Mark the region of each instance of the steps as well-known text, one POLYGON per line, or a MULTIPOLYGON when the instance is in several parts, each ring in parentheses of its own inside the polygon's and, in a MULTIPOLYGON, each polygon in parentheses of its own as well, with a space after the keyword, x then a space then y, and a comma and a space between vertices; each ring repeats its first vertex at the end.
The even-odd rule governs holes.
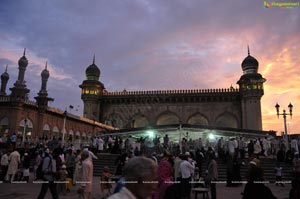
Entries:
MULTIPOLYGON (((274 169, 276 164, 276 160, 275 159, 265 158, 261 158, 261 165, 263 169, 265 182, 266 181, 274 182, 275 180, 275 174, 274 169)), ((286 181, 292 180, 293 176, 292 175, 292 165, 286 163, 282 163, 280 164, 283 169, 282 171, 283 175, 283 180, 286 181)), ((225 181, 227 176, 227 165, 220 160, 217 160, 218 166, 218 173, 219 179, 217 180, 224 181, 225 181)), ((244 164, 240 164, 240 172, 242 180, 245 181, 249 166, 249 162, 248 160, 244 160, 244 164)), ((205 161, 202 166, 202 176, 206 176, 205 172, 207 168, 208 161, 205 161)))
MULTIPOLYGON (((110 172, 114 175, 117 165, 115 165, 115 162, 119 155, 115 154, 103 153, 100 154, 97 154, 98 158, 98 160, 93 160, 94 166, 94 176, 100 176, 103 170, 103 166, 108 166, 110 168, 110 172)), ((264 173, 264 177, 266 181, 274 182, 275 180, 275 175, 274 170, 276 162, 276 160, 275 159, 267 158, 261 158, 261 165, 263 169, 264 173)), ((218 180, 222 181, 226 181, 227 175, 227 165, 220 160, 217 160, 218 166, 218 174, 219 178, 218 180)), ((281 163, 281 167, 283 168, 283 180, 286 181, 292 180, 293 177, 291 172, 292 170, 292 165, 285 163, 281 163)), ((240 164, 240 171, 241 177, 243 181, 246 181, 246 177, 249 166, 249 161, 245 159, 244 162, 246 164, 240 164)), ((205 172, 207 168, 208 161, 207 160, 203 162, 202 167, 202 176, 206 176, 205 172)))
POLYGON ((104 166, 108 166, 109 168, 110 173, 114 174, 116 169, 117 165, 115 165, 116 159, 117 159, 119 155, 117 154, 103 153, 99 153, 101 154, 97 154, 98 159, 93 159, 94 171, 94 176, 100 176, 102 173, 104 166))

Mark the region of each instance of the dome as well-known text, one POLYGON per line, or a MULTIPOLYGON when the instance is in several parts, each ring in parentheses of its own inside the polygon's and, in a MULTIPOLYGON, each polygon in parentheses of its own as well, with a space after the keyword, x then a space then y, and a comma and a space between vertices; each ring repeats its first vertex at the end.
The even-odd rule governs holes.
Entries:
POLYGON ((1 80, 8 80, 9 78, 9 74, 6 72, 4 72, 1 76, 1 80))
POLYGON ((248 55, 243 61, 241 65, 242 69, 244 72, 245 73, 257 73, 258 68, 259 64, 257 60, 255 59, 257 58, 252 57, 250 54, 249 47, 248 49, 248 55))
POLYGON ((45 68, 41 73, 42 78, 44 79, 48 79, 49 77, 49 71, 47 69, 47 61, 45 67, 45 68))
POLYGON ((90 65, 86 70, 86 75, 89 76, 94 76, 99 77, 100 75, 100 71, 98 67, 94 64, 90 65))
POLYGON ((25 47, 24 51, 23 56, 19 59, 18 64, 20 66, 26 67, 28 65, 28 61, 26 57, 25 58, 26 49, 25 47))
POLYGON ((86 72, 87 79, 91 79, 95 80, 96 79, 98 80, 100 76, 100 70, 97 66, 96 64, 95 66, 95 56, 94 54, 93 63, 89 66, 87 67, 86 72))
POLYGON ((24 56, 26 55, 23 56, 19 59, 18 64, 20 66, 26 67, 28 65, 28 61, 26 57, 24 56))
POLYGON ((41 74, 42 78, 48 79, 49 77, 49 71, 46 69, 44 69, 41 74))

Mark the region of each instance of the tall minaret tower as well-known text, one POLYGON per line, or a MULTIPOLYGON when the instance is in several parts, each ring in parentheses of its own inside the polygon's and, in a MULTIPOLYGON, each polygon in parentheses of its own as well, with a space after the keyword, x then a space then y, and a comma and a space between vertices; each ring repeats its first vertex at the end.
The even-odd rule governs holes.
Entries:
POLYGON ((52 101, 55 99, 48 97, 48 93, 46 88, 47 86, 47 82, 49 78, 50 75, 48 70, 47 69, 47 61, 45 67, 45 68, 41 73, 41 81, 42 79, 41 90, 39 92, 37 97, 34 98, 36 99, 39 109, 41 110, 45 110, 48 105, 49 100, 50 101, 52 101))
POLYGON ((99 121, 100 115, 100 98, 104 90, 105 89, 103 84, 99 80, 100 75, 100 71, 98 67, 95 64, 95 54, 94 56, 92 65, 88 66, 86 70, 86 80, 84 80, 82 84, 79 86, 82 90, 81 99, 83 100, 84 106, 83 116, 90 119, 94 120, 99 121))
POLYGON ((7 72, 8 65, 7 64, 5 72, 1 75, 1 85, 0 96, 6 96, 6 89, 7 83, 9 79, 9 74, 7 72))
POLYGON ((248 55, 243 61, 241 65, 242 66, 243 74, 238 82, 240 90, 241 97, 242 117, 242 128, 247 129, 262 130, 261 102, 260 101, 264 93, 263 84, 266 80, 262 75, 258 73, 258 69, 259 65, 258 61, 250 55, 250 50, 248 45, 248 55))
POLYGON ((26 49, 24 49, 24 52, 22 57, 18 60, 19 70, 18 79, 14 85, 14 87, 9 89, 11 90, 11 99, 14 101, 22 101, 28 98, 28 96, 27 96, 30 91, 26 86, 26 82, 24 81, 25 71, 28 64, 28 61, 26 57, 25 58, 26 49))

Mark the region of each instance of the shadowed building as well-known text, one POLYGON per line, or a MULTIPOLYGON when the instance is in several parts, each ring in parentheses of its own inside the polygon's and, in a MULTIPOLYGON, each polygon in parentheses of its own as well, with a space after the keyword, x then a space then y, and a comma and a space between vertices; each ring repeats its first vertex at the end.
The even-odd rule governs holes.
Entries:
POLYGON ((175 90, 139 91, 127 91, 111 92, 106 90, 103 83, 99 80, 100 76, 100 70, 95 64, 95 58, 93 64, 87 67, 86 72, 86 78, 80 86, 82 90, 81 98, 84 103, 84 117, 97 120, 104 123, 120 128, 136 128, 148 126, 176 124, 183 123, 181 124, 202 125, 216 127, 228 127, 242 129, 262 130, 261 105, 260 100, 264 93, 263 84, 266 80, 258 72, 259 62, 251 55, 248 47, 248 55, 241 64, 243 73, 237 83, 240 88, 233 88, 205 89, 175 90))
POLYGON ((62 136, 65 131, 65 140, 70 140, 74 141, 75 137, 80 140, 86 140, 93 135, 102 131, 112 130, 113 128, 107 125, 85 118, 68 113, 65 111, 48 106, 48 102, 55 100, 49 97, 48 98, 47 83, 50 75, 46 64, 45 68, 41 73, 41 88, 38 94, 35 98, 36 101, 32 101, 28 99, 29 90, 26 85, 25 77, 25 73, 28 63, 24 50, 23 56, 18 60, 19 70, 18 78, 14 84, 13 88, 10 88, 11 94, 7 96, 6 89, 7 83, 9 79, 9 75, 7 71, 7 66, 5 71, 1 76, 0 105, 0 138, 4 134, 16 133, 25 137, 34 138, 46 136, 50 139, 53 135, 57 138, 62 136))

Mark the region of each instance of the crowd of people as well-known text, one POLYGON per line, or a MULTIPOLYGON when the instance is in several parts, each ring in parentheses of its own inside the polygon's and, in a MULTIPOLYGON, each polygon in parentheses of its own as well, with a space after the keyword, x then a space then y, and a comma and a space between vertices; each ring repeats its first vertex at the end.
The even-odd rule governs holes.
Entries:
MULTIPOLYGON (((93 180, 93 158, 97 159, 97 153, 106 152, 120 154, 116 162, 117 167, 115 173, 110 173, 108 167, 104 168, 101 180, 108 181, 112 175, 121 177, 110 199, 121 198, 125 196, 129 198, 151 198, 155 199, 170 198, 190 198, 192 188, 199 186, 210 189, 211 199, 217 199, 218 161, 227 165, 227 187, 240 186, 242 179, 239 168, 240 164, 248 165, 249 169, 246 177, 247 183, 243 192, 243 199, 253 198, 253 190, 261 190, 263 198, 275 198, 270 189, 262 183, 254 183, 264 180, 260 157, 277 158, 277 163, 274 167, 274 175, 276 179, 276 184, 283 186, 281 161, 292 165, 294 177, 290 194, 290 199, 299 197, 300 167, 299 149, 300 141, 294 137, 288 142, 279 138, 267 137, 255 139, 249 139, 245 137, 219 138, 215 140, 200 138, 194 140, 185 138, 180 143, 172 142, 166 134, 162 139, 158 136, 151 138, 149 136, 137 138, 129 135, 125 140, 118 136, 92 137, 84 142, 68 140, 63 144, 61 138, 39 139, 35 142, 24 142, 20 145, 16 134, 12 134, 8 139, 1 139, 0 149, 1 153, 1 180, 5 182, 24 181, 29 182, 31 170, 34 181, 45 181, 49 183, 43 183, 38 198, 43 199, 49 188, 53 198, 58 199, 60 194, 67 195, 73 185, 77 186, 77 192, 80 198, 89 199, 92 192, 93 180), (127 183, 133 181, 137 183, 127 183)), ((109 188, 113 187, 108 183, 109 188)))

